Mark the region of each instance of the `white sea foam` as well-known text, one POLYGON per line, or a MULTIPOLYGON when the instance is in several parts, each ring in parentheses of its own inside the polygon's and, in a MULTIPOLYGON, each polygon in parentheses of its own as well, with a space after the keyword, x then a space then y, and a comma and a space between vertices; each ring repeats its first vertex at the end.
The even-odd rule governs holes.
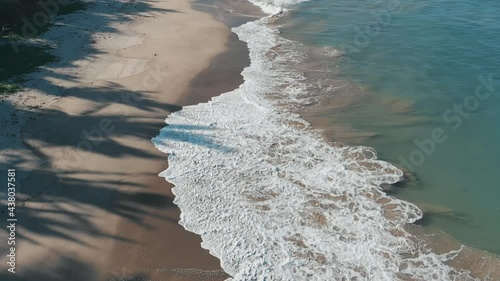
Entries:
POLYGON ((291 6, 291 5, 309 1, 310 0, 250 0, 248 1, 259 7, 265 12, 269 14, 277 14, 281 12, 285 9, 285 7, 291 6))
POLYGON ((251 65, 243 71, 244 83, 237 90, 223 94, 207 103, 186 107, 166 118, 168 124, 152 142, 162 151, 169 154, 169 169, 160 174, 174 184, 175 202, 182 211, 180 225, 202 236, 204 247, 221 260, 222 268, 237 280, 473 280, 468 274, 447 266, 445 262, 456 253, 438 255, 423 249, 417 240, 403 229, 404 224, 415 222, 423 215, 415 205, 386 195, 381 190, 380 185, 399 181, 403 173, 391 164, 376 159, 376 152, 366 147, 331 146, 309 128, 305 122, 282 106, 286 102, 301 102, 301 96, 308 90, 300 74, 287 67, 282 63, 302 57, 294 42, 281 38, 277 29, 268 24, 269 18, 253 21, 232 30, 249 46, 251 65))

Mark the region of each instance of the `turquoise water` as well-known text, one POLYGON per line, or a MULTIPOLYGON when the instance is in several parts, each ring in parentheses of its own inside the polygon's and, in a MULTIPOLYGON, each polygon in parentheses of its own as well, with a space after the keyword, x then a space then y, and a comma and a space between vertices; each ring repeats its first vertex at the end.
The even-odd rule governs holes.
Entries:
POLYGON ((332 64, 340 64, 343 78, 359 84, 369 92, 368 96, 350 108, 329 113, 330 123, 350 123, 355 130, 374 132, 377 136, 359 140, 360 144, 376 147, 381 159, 390 161, 411 172, 411 180, 399 185, 393 192, 397 196, 416 203, 427 213, 421 224, 430 229, 442 230, 472 246, 500 254, 500 130, 498 121, 500 116, 500 2, 484 0, 359 1, 345 0, 315 0, 298 5, 290 21, 282 30, 285 37, 304 42, 311 45, 332 47, 344 51, 342 60, 332 60, 332 64))

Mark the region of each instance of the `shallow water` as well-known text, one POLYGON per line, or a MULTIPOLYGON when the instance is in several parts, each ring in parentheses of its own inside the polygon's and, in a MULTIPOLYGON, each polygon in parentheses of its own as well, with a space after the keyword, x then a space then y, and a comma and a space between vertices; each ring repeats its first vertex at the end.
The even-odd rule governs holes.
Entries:
POLYGON ((500 115, 500 53, 497 48, 500 44, 500 3, 496 1, 472 0, 444 1, 346 1, 315 0, 293 7, 294 12, 281 26, 283 36, 315 46, 331 47, 342 50, 344 54, 340 60, 331 61, 342 70, 341 78, 361 86, 367 95, 344 110, 327 110, 315 115, 328 118, 329 127, 349 123, 349 129, 368 137, 350 138, 344 141, 374 147, 381 158, 413 172, 411 180, 392 191, 399 197, 417 204, 426 214, 420 223, 430 229, 443 230, 467 244, 500 254, 500 150, 500 129, 497 122, 500 115))

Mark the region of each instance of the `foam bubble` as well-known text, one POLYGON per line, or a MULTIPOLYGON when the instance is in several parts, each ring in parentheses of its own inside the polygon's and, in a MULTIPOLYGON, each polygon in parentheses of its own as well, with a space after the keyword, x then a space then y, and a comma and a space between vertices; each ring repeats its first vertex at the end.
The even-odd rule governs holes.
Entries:
POLYGON ((259 7, 266 13, 274 15, 283 12, 285 8, 286 7, 303 2, 305 2, 309 0, 250 0, 248 1, 259 7))
POLYGON ((439 255, 424 249, 418 240, 404 229, 405 224, 412 223, 421 218, 422 213, 415 205, 386 195, 379 185, 398 182, 404 173, 391 164, 378 160, 374 150, 366 147, 330 146, 301 119, 282 105, 286 103, 300 103, 308 87, 299 74, 284 66, 283 62, 302 58, 297 43, 279 37, 279 31, 268 24, 268 17, 254 22, 247 23, 233 30, 249 46, 251 65, 242 72, 245 81, 237 90, 223 94, 207 103, 186 107, 166 118, 167 125, 153 141, 160 150, 169 154, 169 169, 160 175, 174 184, 175 202, 182 211, 180 225, 202 237, 202 246, 220 259, 223 269, 237 280, 475 280, 468 273, 448 266, 446 262, 454 257, 455 252, 439 255))

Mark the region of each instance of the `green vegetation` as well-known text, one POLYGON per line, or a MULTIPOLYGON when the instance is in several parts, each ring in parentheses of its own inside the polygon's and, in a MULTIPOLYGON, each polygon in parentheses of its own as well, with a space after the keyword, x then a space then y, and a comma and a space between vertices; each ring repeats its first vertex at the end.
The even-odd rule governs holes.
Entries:
POLYGON ((75 11, 84 9, 87 4, 76 0, 0 0, 0 36, 3 37, 8 36, 14 33, 23 36, 34 36, 46 30, 49 25, 51 17, 67 14, 75 11), (35 31, 30 30, 31 34, 23 34, 23 26, 30 25, 34 27, 35 31))
POLYGON ((10 94, 15 93, 21 90, 21 87, 15 84, 5 83, 0 83, 0 95, 5 94, 10 94))
POLYGON ((38 0, 0 0, 0 25, 2 33, 0 34, 4 35, 12 30, 17 26, 21 24, 21 19, 25 16, 33 15, 35 12, 41 8, 38 4, 38 0))
POLYGON ((0 45, 0 81, 4 81, 11 78, 16 75, 27 73, 36 67, 57 60, 54 56, 49 53, 47 47, 43 47, 34 45, 16 45, 17 51, 9 44, 0 45))
POLYGON ((31 45, 17 45, 18 54, 10 44, 5 44, 0 46, 0 94, 7 94, 14 93, 20 90, 19 84, 23 81, 22 75, 30 72, 37 67, 56 60, 56 57, 50 54, 47 47, 43 47, 31 45))
POLYGON ((56 60, 56 58, 48 52, 48 47, 38 45, 23 39, 26 37, 31 37, 36 36, 45 31, 49 28, 52 17, 66 14, 86 8, 86 3, 75 0, 0 0, 0 94, 4 94, 15 93, 21 89, 19 85, 22 81, 22 75, 31 72, 37 67, 56 60))
POLYGON ((22 75, 28 73, 37 67, 56 60, 56 57, 49 53, 47 47, 43 47, 31 45, 17 45, 18 54, 10 44, 5 44, 0 46, 0 94, 5 94, 14 93, 20 90, 20 88, 17 84, 23 82, 22 75))

